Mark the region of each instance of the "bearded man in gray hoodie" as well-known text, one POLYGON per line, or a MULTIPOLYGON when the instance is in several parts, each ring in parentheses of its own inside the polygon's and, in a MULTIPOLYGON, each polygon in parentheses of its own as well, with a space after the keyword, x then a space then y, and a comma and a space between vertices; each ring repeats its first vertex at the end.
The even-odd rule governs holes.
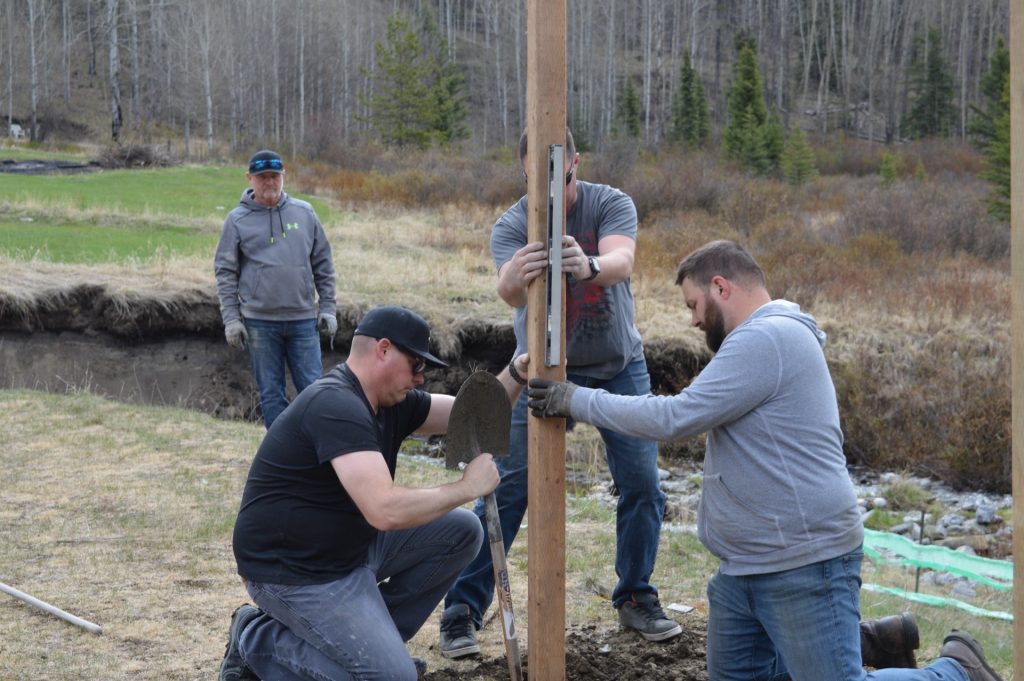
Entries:
POLYGON ((296 391, 301 391, 321 376, 323 369, 318 331, 331 339, 337 331, 335 275, 331 249, 321 223, 311 205, 283 192, 285 168, 279 154, 263 149, 252 156, 246 176, 251 186, 243 192, 239 204, 226 218, 215 254, 214 267, 226 340, 233 348, 248 350, 259 392, 263 420, 267 429, 288 405, 285 369, 287 364, 296 391))
POLYGON ((535 417, 563 416, 637 437, 671 441, 707 432, 702 492, 698 512, 698 537, 721 562, 708 587, 707 665, 710 681, 758 681, 764 679, 791 679, 795 681, 926 680, 999 681, 972 636, 956 629, 945 638, 940 657, 925 669, 885 669, 867 674, 862 666, 859 597, 863 532, 853 487, 847 472, 836 396, 823 351, 826 335, 796 303, 770 299, 762 269, 746 251, 731 241, 712 241, 684 258, 675 275, 693 324, 702 330, 714 357, 686 389, 674 396, 620 396, 563 382, 531 379, 528 404, 535 417))

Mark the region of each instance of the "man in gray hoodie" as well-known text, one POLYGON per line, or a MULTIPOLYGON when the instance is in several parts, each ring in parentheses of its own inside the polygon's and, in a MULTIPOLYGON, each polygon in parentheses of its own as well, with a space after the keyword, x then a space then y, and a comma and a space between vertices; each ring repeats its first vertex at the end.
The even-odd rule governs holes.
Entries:
POLYGON ((955 630, 945 639, 940 658, 924 669, 887 669, 866 675, 862 666, 859 609, 863 531, 852 484, 847 473, 836 396, 823 351, 825 336, 813 318, 792 302, 770 299, 762 270, 744 249, 730 241, 713 241, 684 258, 675 276, 694 325, 703 330, 714 357, 686 389, 674 396, 621 396, 562 382, 531 380, 528 405, 535 417, 563 416, 637 437, 671 441, 707 432, 703 487, 698 512, 698 535, 703 544, 722 562, 708 585, 707 665, 711 681, 747 681, 791 678, 797 681, 846 681, 863 678, 992 681, 1000 679, 985 661, 981 647, 968 634, 955 630))
POLYGON ((331 250, 321 223, 310 204, 290 196, 283 191, 285 169, 281 157, 271 150, 260 150, 251 158, 246 176, 251 186, 243 192, 238 206, 226 217, 214 261, 218 295, 227 343, 238 349, 248 349, 259 391, 262 414, 267 429, 288 404, 285 371, 286 364, 297 392, 319 378, 323 371, 318 331, 332 339, 337 330, 334 268, 331 250))

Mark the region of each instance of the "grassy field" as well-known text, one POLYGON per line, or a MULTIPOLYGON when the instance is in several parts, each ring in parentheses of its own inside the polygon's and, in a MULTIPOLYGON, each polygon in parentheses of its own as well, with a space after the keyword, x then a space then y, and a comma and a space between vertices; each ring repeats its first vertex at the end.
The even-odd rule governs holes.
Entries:
MULTIPOLYGON (((986 249, 998 249, 998 232, 972 213, 977 193, 970 181, 899 183, 881 194, 872 178, 826 178, 799 191, 766 180, 735 178, 694 158, 671 168, 672 188, 658 182, 664 167, 631 172, 594 157, 581 176, 624 186, 637 201, 642 217, 634 285, 638 325, 645 339, 699 345, 671 280, 679 257, 710 238, 738 238, 752 247, 767 270, 772 293, 797 301, 816 316, 831 338, 826 351, 838 386, 850 459, 896 470, 961 470, 966 480, 981 480, 985 465, 1004 476, 1009 456, 1008 260, 986 249)), ((263 429, 178 410, 124 406, 79 391, 60 396, 0 390, 0 406, 7 416, 0 440, 0 464, 5 472, 0 500, 0 580, 104 626, 104 636, 91 635, 0 595, 0 679, 209 679, 220 659, 230 611, 245 598, 230 554, 230 532, 244 476, 263 429)), ((9 304, 28 305, 36 294, 98 281, 126 299, 213 290, 212 251, 223 218, 246 184, 241 167, 183 167, 48 178, 4 175, 0 184, 0 289, 9 304)), ((504 323, 509 311, 496 295, 488 244, 490 227, 510 200, 505 196, 482 202, 463 200, 488 177, 508 177, 508 193, 521 190, 521 179, 496 167, 471 166, 465 178, 436 160, 431 173, 332 175, 324 169, 298 167, 287 186, 311 194, 332 243, 339 279, 339 303, 364 307, 385 303, 408 305, 436 323, 461 317, 504 323), (438 202, 408 207, 418 196, 438 202), (360 196, 372 184, 372 202, 360 196)), ((569 622, 614 623, 613 613, 591 585, 612 585, 613 514, 580 490, 570 488, 568 540, 569 622)), ((863 614, 873 617, 908 609, 917 613, 923 636, 922 661, 937 653, 944 631, 959 626, 978 635, 998 671, 1011 678, 1011 625, 864 591, 863 614)), ((682 621, 698 627, 705 611, 703 586, 715 563, 689 532, 665 531, 655 577, 665 602, 691 603, 697 610, 682 621)), ((601 470, 594 436, 581 428, 570 441, 573 464, 601 470)), ((416 458, 399 466, 403 482, 435 484, 451 474, 416 458)), ((525 603, 526 533, 510 553, 516 603, 525 603)), ((912 590, 914 574, 867 565, 864 580, 912 590)), ((432 621, 412 642, 413 652, 442 665, 432 646, 437 629, 432 621)), ((1009 611, 1008 595, 981 593, 981 607, 1009 611)), ((485 652, 500 655, 500 632, 485 629, 485 652)), ((439 342, 455 347, 437 323, 439 342)))
MULTIPOLYGON (((0 252, 16 260, 36 260, 71 263, 134 262, 177 256, 207 258, 213 250, 225 216, 237 203, 242 190, 248 186, 242 168, 191 166, 140 170, 112 170, 70 175, 31 175, 5 174, 0 185, 0 252)), ((323 222, 332 220, 335 212, 324 200, 312 199, 314 205, 323 222)), ((7 157, 7 150, 0 150, 0 157, 7 157)), ((299 193, 296 198, 311 198, 299 193)))
MULTIPOLYGON (((84 393, 53 395, 24 391, 0 391, 0 409, 7 415, 0 443, 0 467, 5 471, 0 516, 0 581, 103 627, 103 635, 93 635, 4 594, 0 594, 0 677, 14 681, 101 679, 105 681, 200 680, 213 679, 223 651, 231 611, 247 598, 235 572, 229 539, 248 465, 264 431, 258 425, 220 421, 194 411, 128 406, 84 393)), ((614 613, 595 585, 611 588, 615 579, 609 556, 614 552, 614 511, 588 495, 567 496, 567 624, 615 625, 614 613)), ((977 618, 958 611, 905 603, 894 597, 862 592, 864 617, 874 617, 905 610, 914 611, 922 631, 921 661, 935 656, 945 632, 954 627, 968 629, 982 642, 994 667, 1010 680, 1012 626, 1008 622, 977 618)), ((664 530, 655 576, 663 602, 690 604, 694 612, 676 617, 687 627, 702 627, 707 607, 703 589, 716 564, 690 532, 664 530)), ((520 630, 529 635, 526 594, 528 531, 522 532, 510 555, 510 571, 520 630)), ((456 474, 418 456, 402 458, 398 481, 410 485, 441 484, 456 474)), ((439 610, 409 645, 414 654, 426 657, 434 669, 447 664, 435 651, 439 610)), ((912 589, 912 572, 866 566, 864 580, 912 589)), ((593 466, 585 429, 569 436, 570 466, 593 466)), ((487 656, 502 655, 501 631, 491 623, 480 635, 487 656)), ((1012 609, 1006 592, 981 597, 989 609, 1012 609)))

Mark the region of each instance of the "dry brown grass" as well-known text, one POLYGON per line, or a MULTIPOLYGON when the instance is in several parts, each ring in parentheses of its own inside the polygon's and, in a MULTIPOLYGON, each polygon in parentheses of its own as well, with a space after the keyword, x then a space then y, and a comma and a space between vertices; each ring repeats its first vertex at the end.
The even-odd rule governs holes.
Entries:
MULTIPOLYGON (((103 627, 102 636, 88 633, 7 595, 0 593, 0 678, 16 681, 100 679, 104 681, 205 680, 214 678, 223 654, 231 611, 248 598, 236 574, 230 537, 249 463, 264 431, 259 425, 222 421, 193 411, 125 405, 83 393, 59 395, 22 391, 0 391, 0 407, 7 416, 0 446, 0 466, 5 471, 0 518, 0 581, 103 627)), ((567 624, 615 625, 615 612, 591 585, 613 586, 614 521, 611 511, 587 499, 567 501, 567 624)), ((665 533, 658 573, 665 599, 691 603, 705 613, 702 591, 714 563, 690 535, 665 533)), ((528 531, 524 529, 509 556, 514 605, 524 645, 528 642, 527 571, 528 531)), ((404 459, 399 466, 399 483, 415 486, 440 484, 458 475, 439 465, 404 459)), ((411 653, 428 659, 433 669, 451 665, 436 652, 439 609, 409 645, 411 653)), ((490 625, 480 635, 485 654, 493 659, 504 654, 499 626, 490 625)), ((574 434, 569 441, 573 450, 579 440, 574 434)))

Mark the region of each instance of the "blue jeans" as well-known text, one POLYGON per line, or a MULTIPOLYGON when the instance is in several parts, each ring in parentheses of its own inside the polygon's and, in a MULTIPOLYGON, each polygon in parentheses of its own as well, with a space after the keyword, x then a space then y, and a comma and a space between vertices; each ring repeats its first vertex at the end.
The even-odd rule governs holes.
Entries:
POLYGON ((967 681, 967 676, 960 665, 951 658, 940 658, 924 669, 884 669, 869 674, 863 668, 860 648, 859 613, 860 568, 863 555, 860 549, 839 557, 782 572, 744 576, 729 576, 718 572, 711 579, 707 588, 709 607, 707 639, 707 667, 710 681, 901 681, 967 681))
POLYGON ((340 579, 319 585, 282 585, 248 581, 248 592, 263 613, 248 624, 240 637, 240 652, 247 665, 262 679, 286 680, 346 681, 350 679, 415 680, 417 673, 404 643, 416 633, 435 608, 454 579, 480 549, 483 531, 478 519, 466 509, 457 508, 438 519, 417 528, 379 533, 369 549, 366 563, 340 579))
MULTIPOLYGON (((658 450, 655 442, 622 435, 606 429, 599 429, 605 444, 607 461, 611 475, 619 492, 616 529, 617 541, 615 568, 619 580, 613 593, 613 604, 616 608, 636 593, 658 593, 650 581, 654 567, 666 497, 660 488, 657 464, 658 450)), ((508 457, 494 459, 502 477, 496 495, 506 554, 518 532, 527 507, 527 394, 524 390, 513 410, 508 457)), ((485 537, 483 548, 445 597, 446 607, 456 603, 466 604, 477 627, 482 626, 483 615, 494 598, 494 578, 489 543, 485 537)), ((617 376, 605 381, 571 374, 566 378, 579 385, 603 389, 620 395, 642 395, 650 393, 650 382, 645 360, 629 363, 617 376)), ((479 499, 473 511, 483 520, 485 513, 483 501, 479 499)))
POLYGON ((247 344, 255 378, 259 391, 261 409, 265 425, 268 429, 276 418, 289 404, 286 393, 285 367, 287 363, 296 391, 300 392, 320 377, 323 372, 320 342, 315 319, 292 321, 271 321, 245 318, 244 322, 248 336, 247 344))

